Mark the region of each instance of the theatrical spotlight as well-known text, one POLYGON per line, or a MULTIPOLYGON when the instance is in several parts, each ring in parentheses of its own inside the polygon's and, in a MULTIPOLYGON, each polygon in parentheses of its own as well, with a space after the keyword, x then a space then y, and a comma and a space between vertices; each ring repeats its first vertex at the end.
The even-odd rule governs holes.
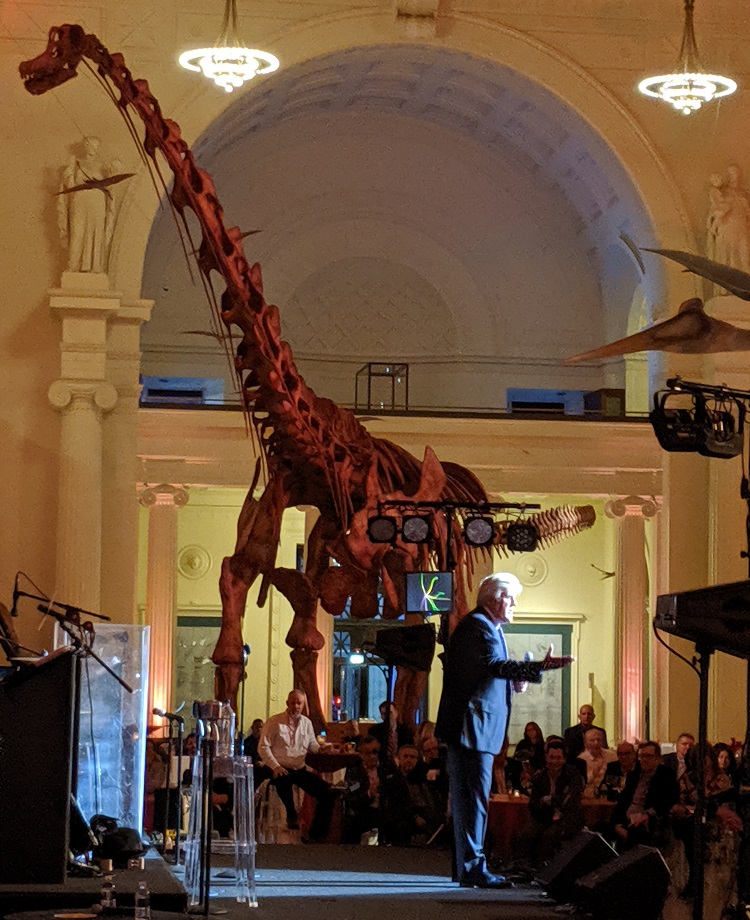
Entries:
POLYGON ((539 536, 536 527, 531 523, 527 521, 519 521, 508 524, 505 533, 505 541, 507 549, 513 552, 532 552, 536 549, 539 536))
POLYGON ((465 522, 463 532, 464 540, 467 545, 477 547, 488 546, 493 543, 495 536, 494 518, 481 516, 469 516, 465 522))
POLYGON ((703 422, 703 442, 697 451, 704 456, 718 458, 732 458, 742 454, 744 439, 744 424, 746 411, 743 404, 730 398, 718 396, 706 401, 703 422))
POLYGON ((394 543, 398 532, 397 519, 391 516, 379 515, 369 519, 367 529, 368 537, 372 543, 394 543))
POLYGON ((747 408, 743 400, 745 394, 707 385, 687 383, 677 378, 666 383, 670 389, 654 394, 654 407, 649 417, 657 438, 663 449, 672 452, 697 452, 706 457, 729 459, 742 454, 744 442, 744 425, 747 408))
POLYGON ((427 542, 430 538, 431 534, 430 519, 428 516, 416 515, 403 515, 401 531, 402 538, 405 543, 420 544, 427 542))
POLYGON ((662 448, 669 452, 691 452, 698 451, 702 443, 702 425, 700 421, 705 403, 702 393, 689 393, 671 389, 664 391, 659 391, 654 394, 654 408, 648 415, 658 441, 662 448))

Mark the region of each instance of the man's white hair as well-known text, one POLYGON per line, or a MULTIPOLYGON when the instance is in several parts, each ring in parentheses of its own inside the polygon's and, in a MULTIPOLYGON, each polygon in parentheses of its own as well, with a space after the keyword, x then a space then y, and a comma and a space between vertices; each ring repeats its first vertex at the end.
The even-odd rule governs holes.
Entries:
POLYGON ((503 593, 505 593, 515 598, 522 592, 523 587, 517 577, 511 573, 500 572, 492 574, 484 578, 480 583, 477 596, 477 603, 480 607, 487 600, 496 598, 503 593))

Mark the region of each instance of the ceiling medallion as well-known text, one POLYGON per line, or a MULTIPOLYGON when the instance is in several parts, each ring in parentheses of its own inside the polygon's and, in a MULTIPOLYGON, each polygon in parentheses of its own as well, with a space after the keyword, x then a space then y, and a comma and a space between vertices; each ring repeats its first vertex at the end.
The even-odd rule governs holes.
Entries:
POLYGON ((212 560, 208 552, 203 547, 196 545, 191 545, 182 549, 179 554, 177 564, 179 573, 185 577, 194 580, 203 577, 210 569, 212 560))
POLYGON ((541 554, 526 554, 519 558, 516 567, 516 574, 521 584, 527 587, 534 587, 540 585, 546 580, 548 573, 548 564, 541 554))
POLYGON ((231 92, 256 76, 273 72, 279 68, 280 62, 276 57, 268 52, 244 47, 238 35, 238 19, 236 5, 236 0, 225 0, 225 6, 221 32, 214 47, 189 50, 182 53, 179 58, 180 65, 186 69, 201 72, 227 92, 231 92))
POLYGON ((693 22, 694 0, 685 0, 685 20, 677 72, 667 75, 649 77, 641 81, 638 88, 641 93, 664 100, 686 116, 700 109, 703 104, 735 92, 737 85, 731 78, 704 73, 700 64, 693 22))

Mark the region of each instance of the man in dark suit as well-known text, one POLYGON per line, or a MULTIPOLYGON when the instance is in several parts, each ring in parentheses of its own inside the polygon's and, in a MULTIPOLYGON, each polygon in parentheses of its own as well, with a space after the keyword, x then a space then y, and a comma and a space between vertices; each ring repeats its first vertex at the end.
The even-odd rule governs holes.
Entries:
POLYGON ((687 768, 686 758, 690 749, 695 746, 695 737, 690 733, 686 733, 679 734, 675 747, 675 752, 667 754, 662 757, 661 763, 672 771, 676 776, 678 781, 687 768))
POLYGON ((650 741, 639 744, 638 751, 639 771, 632 770, 627 777, 623 791, 618 798, 612 818, 616 846, 621 851, 640 844, 659 847, 664 844, 667 838, 670 812, 679 799, 679 787, 674 773, 660 762, 661 754, 659 744, 650 741))
POLYGON ((566 729, 564 733, 564 740, 567 751, 568 762, 575 763, 576 758, 584 751, 584 736, 589 729, 596 728, 603 734, 602 749, 608 749, 606 730, 594 724, 595 714, 594 708, 589 704, 583 704, 579 710, 579 723, 566 729))
POLYGON ((510 661, 501 625, 512 622, 515 600, 523 588, 514 574, 498 573, 485 578, 480 584, 476 609, 461 620, 447 644, 444 659, 444 682, 436 726, 436 736, 447 745, 449 782, 454 833, 455 878, 462 887, 488 888, 506 886, 505 878, 488 874, 483 848, 486 829, 493 760, 504 744, 509 720, 512 693, 525 690, 527 682, 540 682, 543 671, 564 667, 572 661, 570 657, 552 657, 551 648, 542 661, 510 661))

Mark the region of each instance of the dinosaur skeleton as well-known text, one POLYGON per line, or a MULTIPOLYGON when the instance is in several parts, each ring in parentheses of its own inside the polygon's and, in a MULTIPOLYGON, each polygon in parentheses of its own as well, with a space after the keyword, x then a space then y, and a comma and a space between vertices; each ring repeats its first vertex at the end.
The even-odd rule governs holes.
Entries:
MULTIPOLYGON (((75 24, 51 28, 46 51, 18 68, 28 91, 37 96, 75 77, 77 66, 88 58, 126 121, 133 138, 138 137, 129 111, 137 112, 146 129, 141 151, 145 165, 162 179, 155 153, 160 151, 175 179, 168 199, 190 238, 185 211, 193 211, 203 236, 195 257, 208 293, 229 342, 235 327, 242 335, 233 358, 250 424, 258 440, 260 457, 265 466, 265 487, 259 500, 253 496, 262 471, 260 461, 238 521, 234 555, 223 560, 219 585, 222 603, 222 629, 212 659, 217 667, 216 696, 235 703, 243 671, 242 623, 249 587, 262 576, 258 605, 263 606, 272 585, 289 600, 295 614, 286 641, 291 650, 296 685, 307 692, 313 721, 319 728, 324 721, 315 678, 316 660, 325 640, 315 624, 319 603, 329 614, 340 615, 349 601, 352 617, 374 617, 379 611, 378 592, 382 589, 384 618, 395 618, 403 608, 403 572, 446 566, 447 541, 451 539, 456 565, 456 594, 451 626, 467 611, 466 588, 470 583, 474 563, 461 538, 460 518, 449 535, 443 515, 435 514, 431 545, 373 545, 366 535, 367 521, 382 500, 487 502, 486 492, 472 472, 454 463, 440 463, 429 446, 421 462, 399 446, 369 434, 352 413, 313 393, 296 369, 289 345, 281 337, 278 308, 265 302, 260 266, 246 261, 239 228, 226 228, 213 181, 196 163, 176 123, 164 117, 145 80, 133 79, 121 54, 110 54, 98 39, 75 24), (283 510, 296 505, 314 506, 321 513, 308 538, 305 572, 275 566, 283 510), (215 271, 225 286, 218 303, 210 282, 215 271)), ((528 519, 536 525, 543 544, 592 525, 595 517, 592 507, 550 509, 528 519)), ((407 722, 411 720, 427 683, 427 673, 398 669, 395 703, 407 722)), ((498 539, 501 550, 505 535, 500 527, 498 539)))

